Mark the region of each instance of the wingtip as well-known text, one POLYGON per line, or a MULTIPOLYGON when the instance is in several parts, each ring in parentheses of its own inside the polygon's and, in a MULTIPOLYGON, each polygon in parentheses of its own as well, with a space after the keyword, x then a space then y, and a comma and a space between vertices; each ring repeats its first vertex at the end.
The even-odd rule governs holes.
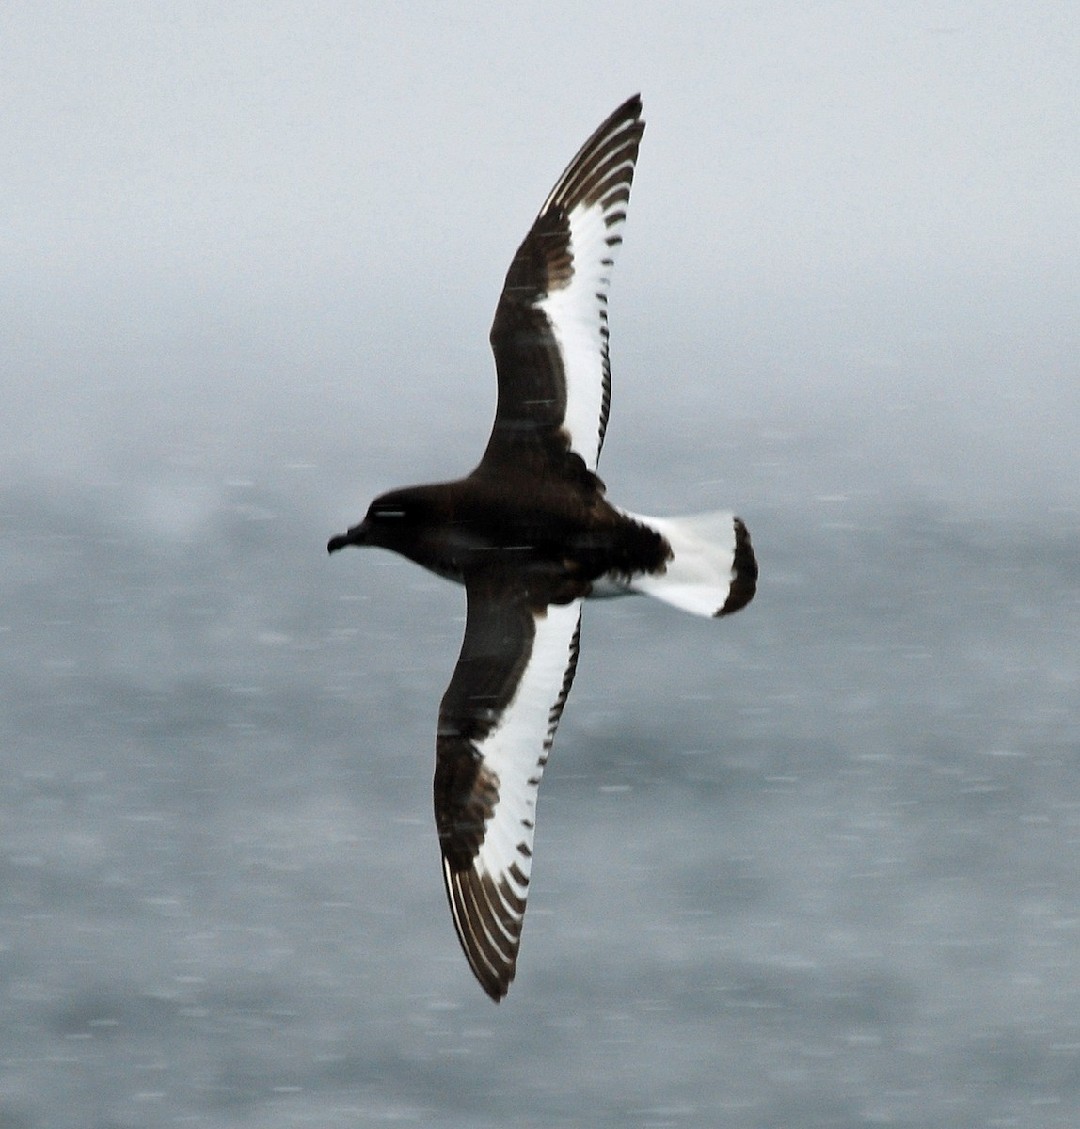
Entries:
POLYGON ((444 855, 443 862, 444 884, 456 933, 473 975, 489 999, 497 1005, 507 994, 516 974, 519 936, 511 941, 508 952, 500 951, 484 918, 491 912, 492 904, 481 889, 482 880, 474 870, 455 871, 444 855))
POLYGON ((504 985, 500 984, 486 985, 488 984, 482 984, 483 989, 488 998, 497 1006, 501 1003, 508 993, 510 984, 508 983, 504 985))
MULTIPOLYGON (((609 126, 618 121, 640 121, 643 113, 643 101, 640 92, 634 94, 625 100, 610 116, 604 126, 609 126)), ((644 126, 643 120, 640 126, 644 126)))

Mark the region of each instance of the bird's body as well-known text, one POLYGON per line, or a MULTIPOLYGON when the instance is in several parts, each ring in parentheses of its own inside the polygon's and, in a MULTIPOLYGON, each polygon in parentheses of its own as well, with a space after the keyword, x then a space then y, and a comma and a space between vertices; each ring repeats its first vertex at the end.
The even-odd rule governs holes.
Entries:
POLYGON ((560 602, 591 595, 596 580, 628 580, 635 575, 662 572, 671 553, 663 536, 608 504, 599 482, 575 489, 564 481, 553 484, 543 479, 520 482, 476 474, 455 482, 409 487, 379 497, 365 526, 334 541, 334 549, 349 543, 375 545, 393 550, 433 572, 460 583, 487 574, 510 573, 527 585, 542 585, 543 603, 560 602))
POLYGON ((640 98, 626 101, 592 136, 557 182, 511 264, 491 329, 500 393, 495 422, 484 456, 471 474, 456 481, 392 490, 373 501, 363 522, 328 542, 331 553, 348 545, 385 547, 467 588, 468 612, 461 653, 440 707, 434 796, 445 883, 458 936, 474 973, 493 1000, 500 1000, 513 980, 530 876, 537 789, 577 663, 581 600, 590 596, 643 592, 695 614, 722 616, 738 610, 754 597, 757 567, 746 527, 727 511, 677 518, 644 518, 610 504, 596 470, 610 406, 607 297, 614 252, 619 244, 642 130, 640 98))

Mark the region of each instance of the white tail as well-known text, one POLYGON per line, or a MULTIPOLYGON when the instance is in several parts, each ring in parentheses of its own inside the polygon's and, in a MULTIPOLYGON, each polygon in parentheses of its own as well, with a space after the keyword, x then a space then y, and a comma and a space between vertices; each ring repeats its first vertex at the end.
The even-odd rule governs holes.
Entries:
POLYGON ((663 573, 637 575, 622 581, 611 578, 613 586, 605 585, 594 594, 616 594, 617 590, 643 593, 694 614, 713 617, 732 613, 745 606, 753 597, 756 588, 757 566, 749 535, 743 522, 732 513, 723 511, 675 517, 659 518, 626 513, 628 517, 659 532, 670 544, 673 556, 663 573))

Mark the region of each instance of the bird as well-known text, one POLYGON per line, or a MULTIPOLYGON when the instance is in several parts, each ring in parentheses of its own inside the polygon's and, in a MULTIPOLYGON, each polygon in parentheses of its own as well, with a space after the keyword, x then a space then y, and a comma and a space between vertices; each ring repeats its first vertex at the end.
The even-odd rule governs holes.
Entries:
POLYGON ((758 567, 748 529, 729 511, 674 517, 646 517, 612 505, 597 471, 611 403, 608 301, 613 262, 622 237, 644 123, 640 94, 618 107, 587 140, 554 185, 510 264, 489 333, 497 375, 497 410, 486 449, 472 473, 453 481, 394 489, 373 499, 362 521, 327 542, 330 554, 349 546, 386 548, 465 588, 467 611, 463 644, 437 719, 434 807, 444 883, 457 936, 473 974, 492 1001, 503 1000, 515 976, 531 875, 538 788, 578 663, 582 600, 591 597, 642 593, 701 616, 724 617, 746 606, 755 595, 758 567))

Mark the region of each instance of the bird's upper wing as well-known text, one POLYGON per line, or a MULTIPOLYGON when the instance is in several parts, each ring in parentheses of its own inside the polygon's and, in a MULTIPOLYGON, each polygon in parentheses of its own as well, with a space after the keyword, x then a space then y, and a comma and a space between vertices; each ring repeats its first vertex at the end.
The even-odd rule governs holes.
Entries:
POLYGON ((639 95, 620 106, 593 134, 558 180, 517 252, 507 274, 490 335, 498 376, 498 411, 481 468, 539 455, 547 465, 556 465, 568 449, 579 456, 588 470, 595 472, 607 422, 610 399, 607 300, 615 249, 620 242, 643 125, 639 95))
POLYGON ((440 708, 434 798, 445 883, 456 931, 471 967, 484 989, 496 1002, 505 995, 514 976, 531 870, 535 808, 540 780, 576 667, 581 599, 564 604, 539 605, 522 584, 469 580, 466 632, 458 662, 440 708))

